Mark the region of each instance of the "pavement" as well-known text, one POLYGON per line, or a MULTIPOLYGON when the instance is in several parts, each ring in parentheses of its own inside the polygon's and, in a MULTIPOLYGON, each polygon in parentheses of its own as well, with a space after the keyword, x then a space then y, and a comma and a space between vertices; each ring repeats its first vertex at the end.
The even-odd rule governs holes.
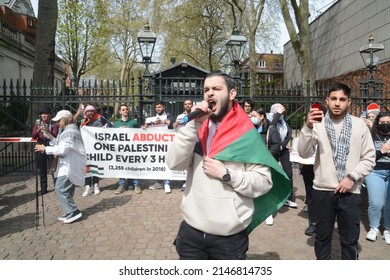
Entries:
MULTIPOLYGON (((150 190, 146 187, 154 182, 150 180, 140 180, 144 189, 142 194, 137 194, 133 191, 127 191, 121 194, 113 193, 117 187, 117 179, 100 179, 101 194, 82 198, 83 188, 76 188, 75 200, 83 214, 81 219, 71 224, 64 224, 56 219, 62 212, 53 189, 52 182, 49 177, 49 193, 39 198, 38 206, 35 197, 36 178, 34 174, 13 173, 0 178, 0 260, 7 260, 177 260, 178 256, 172 243, 176 235, 181 219, 179 209, 182 193, 180 189, 181 183, 177 181, 173 182, 172 194, 165 194, 164 190, 150 190)), ((258 226, 250 235, 250 244, 246 259, 255 260, 315 260, 313 245, 315 238, 304 235, 304 231, 308 224, 307 213, 303 211, 305 194, 303 182, 298 170, 294 168, 294 185, 298 210, 284 206, 275 214, 274 225, 269 226, 264 223, 258 226)), ((359 242, 360 260, 390 260, 390 245, 385 244, 382 236, 375 242, 366 241, 365 236, 368 229, 366 202, 361 219, 361 232, 359 242)), ((336 225, 332 244, 333 250, 332 259, 340 259, 340 248, 336 225)))

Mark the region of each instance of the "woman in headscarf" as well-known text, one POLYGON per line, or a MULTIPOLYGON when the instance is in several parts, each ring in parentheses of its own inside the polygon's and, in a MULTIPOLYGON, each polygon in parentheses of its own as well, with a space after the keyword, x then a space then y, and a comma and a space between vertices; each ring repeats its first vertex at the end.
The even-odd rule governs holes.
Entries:
MULTIPOLYGON (((270 113, 267 114, 267 118, 269 119, 271 125, 277 127, 280 135, 281 141, 280 149, 278 158, 281 164, 284 171, 285 171, 291 182, 293 185, 293 178, 292 165, 290 159, 290 155, 289 142, 291 138, 292 133, 291 129, 284 119, 285 108, 281 103, 276 103, 271 106, 270 113)), ((293 208, 299 208, 295 202, 295 198, 293 190, 293 187, 292 187, 290 196, 285 203, 286 206, 293 208)))

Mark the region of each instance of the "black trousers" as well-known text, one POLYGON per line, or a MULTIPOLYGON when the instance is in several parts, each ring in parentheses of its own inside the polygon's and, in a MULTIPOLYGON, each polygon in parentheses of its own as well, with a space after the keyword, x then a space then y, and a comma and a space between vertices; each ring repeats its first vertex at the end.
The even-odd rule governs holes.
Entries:
POLYGON ((86 177, 85 180, 85 185, 91 185, 89 186, 93 187, 95 183, 99 183, 99 179, 101 178, 94 176, 90 176, 92 177, 86 177))
POLYGON ((288 198, 288 200, 293 201, 295 201, 295 195, 293 189, 293 177, 292 164, 290 160, 290 151, 285 146, 279 153, 279 160, 283 169, 290 180, 292 185, 292 189, 290 194, 288 198))
POLYGON ((177 253, 179 254, 180 260, 244 260, 246 257, 246 253, 248 249, 249 239, 246 230, 240 232, 229 236, 211 235, 198 230, 192 227, 183 221, 180 226, 179 231, 174 243, 175 244, 177 253))
POLYGON ((309 223, 317 223, 317 219, 315 213, 315 208, 313 207, 312 196, 313 187, 314 173, 314 165, 310 164, 307 165, 303 164, 300 170, 300 174, 302 175, 305 187, 305 191, 306 195, 305 202, 307 205, 308 209, 309 223))
POLYGON ((318 220, 316 228, 316 237, 314 245, 316 256, 318 260, 330 260, 331 258, 332 239, 336 217, 337 217, 337 224, 341 248, 341 258, 344 260, 354 260, 358 259, 358 243, 360 232, 361 199, 359 194, 347 193, 335 193, 332 191, 321 191, 313 189, 312 196, 313 202, 318 220))

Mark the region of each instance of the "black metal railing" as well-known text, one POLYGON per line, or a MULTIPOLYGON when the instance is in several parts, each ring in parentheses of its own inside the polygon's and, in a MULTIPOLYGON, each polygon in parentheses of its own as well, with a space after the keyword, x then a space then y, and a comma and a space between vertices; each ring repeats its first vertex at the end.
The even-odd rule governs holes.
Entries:
MULTIPOLYGON (((88 80, 82 80, 77 88, 67 87, 65 79, 63 84, 57 84, 52 88, 32 88, 32 81, 21 81, 17 80, 5 81, 0 89, 0 137, 30 137, 32 128, 38 116, 31 115, 33 105, 41 108, 47 106, 53 108, 53 113, 62 109, 67 109, 74 113, 81 104, 93 104, 100 112, 113 122, 117 118, 116 113, 120 104, 125 103, 130 107, 134 117, 138 119, 139 123, 143 123, 145 117, 155 114, 153 105, 158 99, 166 102, 168 111, 175 116, 182 112, 183 102, 188 97, 196 102, 203 100, 203 78, 164 77, 153 75, 145 78, 139 73, 132 76, 128 82, 88 80)), ((307 84, 307 92, 303 92, 301 86, 288 87, 257 84, 255 92, 252 98, 255 103, 256 108, 261 107, 268 113, 272 104, 277 103, 283 104, 286 108, 285 118, 297 134, 304 123, 307 112, 310 107, 311 102, 322 102, 324 105, 330 85, 321 84, 316 87, 315 95, 309 96, 310 89, 307 84)), ((14 143, 0 142, 0 175, 11 172, 35 171, 35 156, 32 151, 32 143, 14 143)), ((380 82, 368 83, 362 81, 360 88, 352 88, 352 104, 349 111, 355 116, 359 116, 369 102, 374 102, 380 105, 383 110, 389 110, 389 92, 380 82)), ((249 96, 248 81, 242 79, 237 99, 240 103, 249 96)))

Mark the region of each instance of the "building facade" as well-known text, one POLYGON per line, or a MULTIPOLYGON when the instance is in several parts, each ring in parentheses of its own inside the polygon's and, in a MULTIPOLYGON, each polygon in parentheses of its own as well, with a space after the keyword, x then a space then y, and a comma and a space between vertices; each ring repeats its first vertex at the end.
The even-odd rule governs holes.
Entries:
MULTIPOLYGON (((283 54, 274 54, 271 50, 271 53, 256 53, 256 69, 257 79, 259 83, 264 84, 278 84, 283 82, 283 72, 284 74, 283 65, 283 54)), ((245 79, 249 79, 250 72, 249 57, 244 59, 240 67, 240 72, 241 76, 245 79)))
MULTIPOLYGON (((3 84, 4 79, 8 84, 11 78, 15 84, 17 78, 21 82, 24 80, 29 83, 33 76, 36 32, 37 28, 37 21, 31 4, 29 0, 0 0, 0 77, 3 84)), ((55 80, 61 81, 65 75, 65 67, 63 61, 57 58, 55 64, 55 80)))
MULTIPOLYGON (((375 72, 375 77, 384 81, 385 85, 389 86, 387 72, 383 70, 389 68, 388 63, 390 60, 390 1, 386 0, 341 0, 336 2, 327 10, 309 25, 312 47, 312 55, 315 74, 317 82, 336 78, 341 76, 357 74, 364 77, 366 68, 358 49, 367 44, 369 34, 373 34, 377 43, 383 44, 384 48, 379 57, 379 63, 378 67, 379 71, 375 72)), ((284 79, 285 83, 292 84, 300 83, 301 77, 300 67, 290 41, 284 45, 284 79)))

